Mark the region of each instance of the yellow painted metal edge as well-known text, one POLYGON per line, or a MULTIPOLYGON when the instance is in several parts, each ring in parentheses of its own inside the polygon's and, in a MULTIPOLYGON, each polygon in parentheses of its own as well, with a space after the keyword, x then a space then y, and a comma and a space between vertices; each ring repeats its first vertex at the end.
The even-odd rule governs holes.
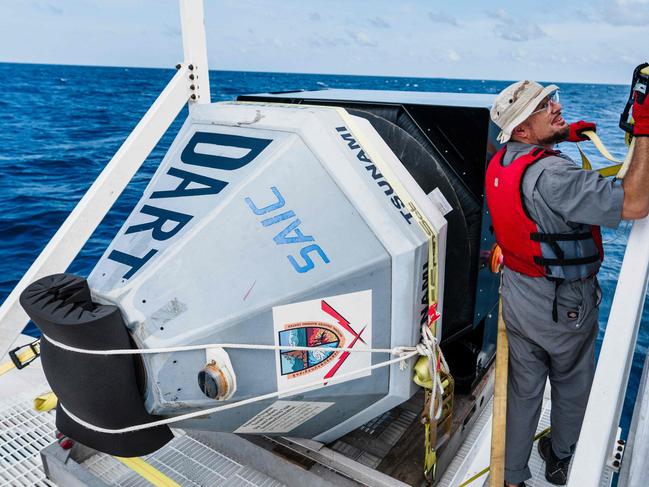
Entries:
POLYGON ((137 457, 132 458, 118 457, 114 457, 119 461, 152 484, 158 487, 180 487, 180 484, 179 484, 161 472, 141 458, 137 457))

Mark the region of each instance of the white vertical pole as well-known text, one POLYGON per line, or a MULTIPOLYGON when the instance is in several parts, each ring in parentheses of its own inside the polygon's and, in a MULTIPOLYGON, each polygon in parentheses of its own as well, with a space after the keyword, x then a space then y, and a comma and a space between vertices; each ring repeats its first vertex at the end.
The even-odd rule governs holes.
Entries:
POLYGON ((645 299, 649 276, 649 217, 634 222, 629 238, 621 268, 592 387, 568 482, 568 487, 598 486, 613 448, 627 386, 645 299))
POLYGON ((191 66, 190 77, 190 81, 194 88, 189 105, 191 110, 193 105, 197 104, 210 103, 210 94, 209 77, 204 17, 203 0, 180 0, 180 11, 182 35, 184 55, 184 65, 191 66))

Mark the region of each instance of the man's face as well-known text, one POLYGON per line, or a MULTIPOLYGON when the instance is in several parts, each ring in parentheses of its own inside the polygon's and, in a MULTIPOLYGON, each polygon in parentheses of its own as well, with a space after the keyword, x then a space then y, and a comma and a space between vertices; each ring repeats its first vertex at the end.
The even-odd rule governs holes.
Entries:
POLYGON ((550 97, 546 97, 536 108, 532 114, 524 123, 529 131, 531 140, 536 144, 550 146, 567 139, 569 132, 569 126, 562 116, 562 107, 560 103, 552 101, 550 97))

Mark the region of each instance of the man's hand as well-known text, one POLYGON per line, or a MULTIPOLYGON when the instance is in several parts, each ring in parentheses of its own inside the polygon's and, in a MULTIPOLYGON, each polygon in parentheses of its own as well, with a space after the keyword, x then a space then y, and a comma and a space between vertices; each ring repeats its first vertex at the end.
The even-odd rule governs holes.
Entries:
POLYGON ((644 101, 641 105, 638 101, 637 92, 633 106, 632 113, 634 121, 634 136, 649 136, 649 96, 645 97, 644 101))
POLYGON ((580 121, 569 124, 569 134, 566 140, 568 142, 579 142, 589 140, 586 136, 582 135, 584 131, 596 131, 596 124, 591 122, 580 120, 580 121))

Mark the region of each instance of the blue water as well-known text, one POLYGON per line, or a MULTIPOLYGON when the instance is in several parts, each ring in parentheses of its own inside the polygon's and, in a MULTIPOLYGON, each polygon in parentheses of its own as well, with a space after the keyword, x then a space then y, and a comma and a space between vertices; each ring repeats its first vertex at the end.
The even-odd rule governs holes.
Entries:
MULTIPOLYGON (((174 70, 10 64, 0 64, 0 182, 0 300, 4 300, 12 289, 172 76, 174 70)), ((473 93, 496 93, 509 83, 500 81, 265 73, 220 71, 210 73, 213 100, 230 100, 240 94, 299 89, 321 89, 325 87, 473 93)), ((561 86, 561 101, 566 119, 570 121, 584 119, 597 122, 599 134, 615 155, 622 156, 626 150, 617 122, 628 92, 626 86, 557 83, 561 86)), ((136 202, 186 116, 186 110, 177 119, 69 268, 70 272, 87 275, 136 202)), ((600 277, 604 297, 601 308, 599 345, 605 327, 628 233, 627 228, 618 231, 604 230, 607 255, 600 277)), ((630 380, 630 393, 625 403, 622 425, 627 430, 645 356, 649 342, 649 310, 646 305, 630 380)), ((575 146, 563 143, 561 149, 579 160, 575 146)))

